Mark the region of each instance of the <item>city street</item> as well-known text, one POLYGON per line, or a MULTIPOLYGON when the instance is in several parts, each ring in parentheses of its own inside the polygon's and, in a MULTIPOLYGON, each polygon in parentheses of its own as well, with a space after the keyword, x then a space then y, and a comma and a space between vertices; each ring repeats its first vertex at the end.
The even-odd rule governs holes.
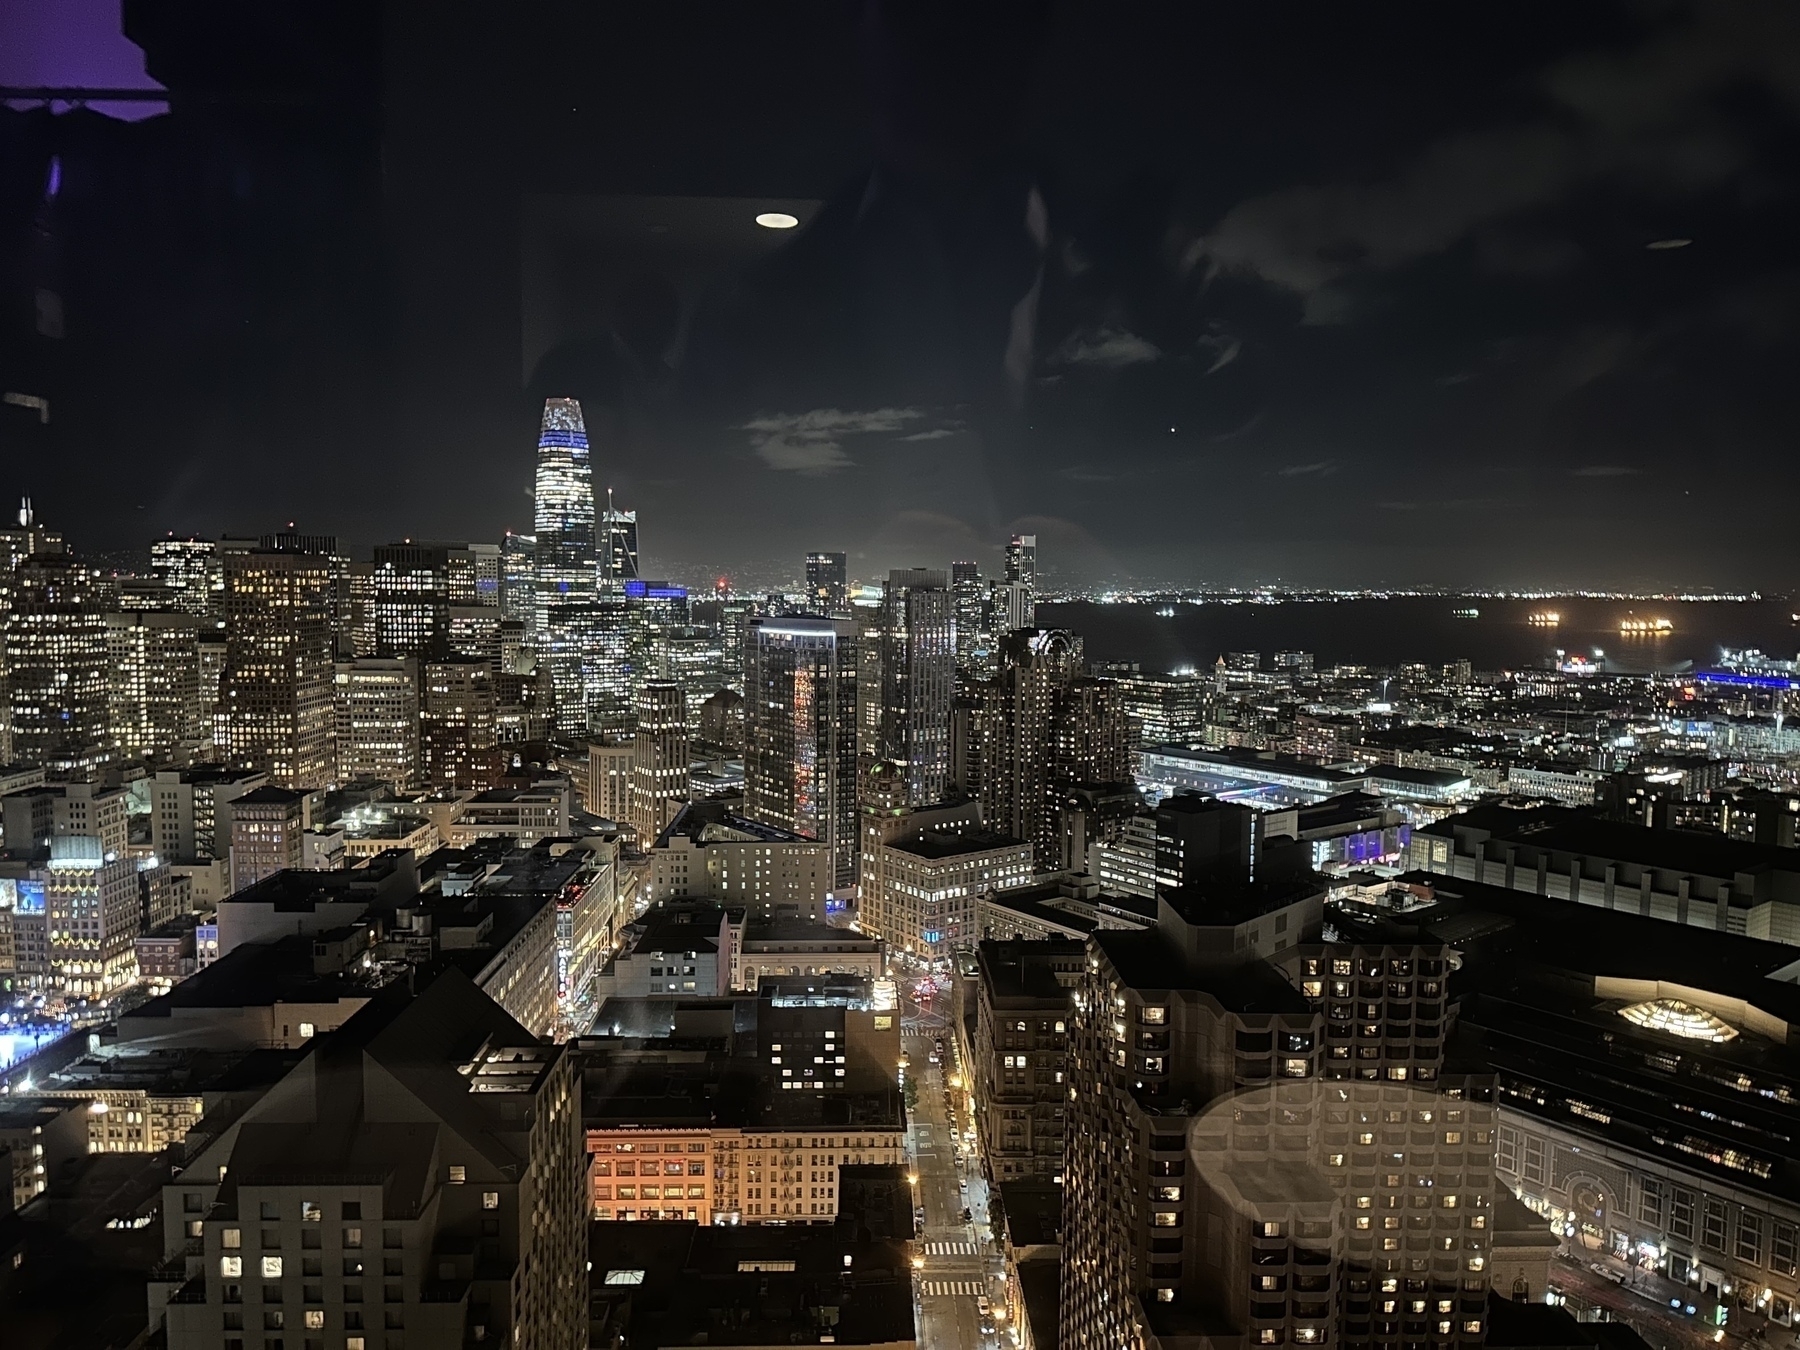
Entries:
POLYGON ((995 1332, 985 1330, 977 1299, 984 1294, 999 1307, 1001 1261, 987 1226, 987 1188, 972 1154, 966 1174, 956 1163, 956 1145, 944 1107, 945 1066, 929 1064, 935 1036, 944 1035, 948 1055, 950 1038, 941 1017, 917 1009, 908 1001, 903 1044, 920 1089, 911 1120, 911 1146, 917 1178, 915 1201, 925 1209, 917 1244, 924 1266, 916 1272, 921 1345, 936 1350, 991 1350, 1001 1344, 995 1332), (961 1221, 965 1206, 971 1210, 972 1223, 961 1221))
POLYGON ((1577 1256, 1559 1256, 1551 1265, 1550 1284, 1564 1295, 1570 1310, 1582 1318, 1584 1309, 1604 1308, 1612 1319, 1629 1324, 1657 1350, 1699 1350, 1706 1346, 1785 1347, 1796 1345, 1795 1336, 1777 1327, 1765 1337, 1744 1336, 1727 1329, 1719 1339, 1717 1329, 1695 1315, 1687 1315, 1669 1305, 1672 1297, 1703 1307, 1692 1291, 1649 1272, 1629 1272, 1622 1263, 1605 1258, 1599 1262, 1628 1280, 1625 1284, 1594 1271, 1577 1256))

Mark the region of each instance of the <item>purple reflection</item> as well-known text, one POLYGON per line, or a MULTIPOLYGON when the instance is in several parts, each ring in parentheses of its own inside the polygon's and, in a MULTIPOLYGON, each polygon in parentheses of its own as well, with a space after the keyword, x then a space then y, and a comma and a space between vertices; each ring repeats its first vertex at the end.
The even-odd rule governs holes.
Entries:
MULTIPOLYGON (((161 89, 144 71, 144 53, 123 35, 119 0, 57 0, 53 5, 9 2, 0 4, 0 86, 161 89)), ((167 112, 167 103, 101 102, 87 105, 95 111, 122 120, 140 120, 167 112)), ((10 100, 9 106, 26 108, 29 104, 10 100)), ((66 111, 71 105, 57 102, 56 111, 66 111)))

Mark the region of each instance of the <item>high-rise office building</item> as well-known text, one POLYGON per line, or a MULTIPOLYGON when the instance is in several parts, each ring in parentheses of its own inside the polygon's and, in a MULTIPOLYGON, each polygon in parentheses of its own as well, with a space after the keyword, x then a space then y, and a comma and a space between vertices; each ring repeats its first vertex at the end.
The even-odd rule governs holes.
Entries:
POLYGON ((65 551, 61 533, 39 526, 28 498, 21 500, 16 526, 0 528, 0 763, 11 763, 15 759, 11 731, 11 700, 8 690, 7 646, 5 637, 10 606, 13 572, 21 561, 35 554, 60 554, 65 551))
POLYGON ((856 721, 859 637, 854 621, 792 616, 752 621, 745 643, 745 815, 830 844, 834 887, 847 887, 856 881, 858 838, 858 765, 856 721))
POLYGON ((93 568, 73 556, 59 553, 36 553, 19 560, 6 580, 5 663, 8 676, 13 759, 39 766, 54 775, 85 775, 112 759, 106 625, 98 578, 93 568))
POLYGON ((654 840, 672 812, 670 804, 689 795, 689 743, 686 693, 678 683, 652 680, 640 684, 635 697, 635 732, 632 761, 631 821, 644 847, 654 840))
POLYGON ((599 517, 599 561, 601 582, 617 586, 640 577, 637 511, 616 508, 612 491, 607 489, 607 504, 599 517))
POLYGON ((340 574, 333 544, 328 551, 309 551, 299 547, 235 549, 225 554, 226 657, 214 721, 214 738, 218 753, 228 765, 265 770, 277 784, 313 788, 327 784, 333 769, 334 697, 333 628, 340 574))
POLYGON ((991 638, 988 633, 988 597, 981 580, 977 562, 959 561, 951 564, 950 579, 956 628, 956 660, 959 674, 970 676, 984 674, 991 638))
POLYGON ((385 780, 402 792, 417 786, 420 776, 421 684, 417 657, 365 658, 336 663, 334 677, 336 776, 339 783, 365 779, 385 780))
POLYGON ((174 608, 199 616, 216 616, 220 611, 224 585, 222 562, 217 542, 194 536, 170 537, 150 543, 150 563, 153 574, 162 579, 172 594, 174 608))
POLYGON ((580 1083, 566 1048, 543 1043, 458 971, 452 969, 407 1003, 403 983, 390 986, 328 1036, 278 1085, 188 1156, 163 1192, 164 1246, 156 1334, 173 1350, 229 1350, 281 1341, 297 1350, 311 1342, 352 1350, 473 1345, 579 1350, 587 1345, 587 1191, 580 1083))
POLYGON ((108 662, 109 720, 111 733, 121 758, 185 768, 194 762, 201 749, 210 715, 201 705, 199 640, 202 618, 187 611, 132 611, 109 613, 105 618, 108 662))
POLYGON ((596 518, 588 440, 578 401, 554 397, 545 403, 538 444, 535 486, 534 626, 538 657, 548 665, 556 695, 558 728, 566 734, 585 733, 589 720, 589 678, 597 585, 596 518))
POLYGON ((352 649, 358 658, 411 656, 430 659, 447 653, 450 604, 450 546, 406 543, 376 547, 372 562, 352 566, 352 649))
POLYGON ((943 799, 949 787, 951 703, 954 691, 954 621, 951 595, 944 571, 927 569, 896 569, 890 573, 880 613, 879 641, 881 678, 879 756, 903 767, 908 803, 918 806, 943 799))
POLYGON ((427 786, 484 789, 494 786, 502 771, 497 724, 497 698, 492 664, 482 660, 431 661, 424 666, 420 741, 423 776, 427 786))
POLYGON ((521 625, 529 643, 535 628, 536 612, 536 589, 535 536, 508 531, 500 544, 500 604, 503 620, 521 625))
POLYGON ((1032 843, 1040 869, 1084 868, 1086 859, 1065 857, 1064 806, 1074 788, 1126 780, 1131 776, 1130 722, 1116 687, 1085 676, 1082 639, 1063 630, 1019 630, 1001 640, 997 675, 969 689, 970 714, 967 733, 978 742, 972 755, 959 756, 975 781, 961 785, 977 793, 987 825, 1032 843))
POLYGON ((1024 587, 1030 612, 1025 613, 1023 626, 1031 626, 1035 621, 1035 607, 1037 592, 1037 538, 1035 534, 1012 535, 1005 549, 1004 574, 1006 582, 1024 587))
POLYGON ((806 556, 806 602, 809 612, 832 617, 845 615, 848 611, 847 555, 841 552, 813 552, 806 556))
POLYGON ((501 603, 502 577, 501 546, 489 543, 469 542, 445 546, 450 606, 456 607, 498 608, 501 603))

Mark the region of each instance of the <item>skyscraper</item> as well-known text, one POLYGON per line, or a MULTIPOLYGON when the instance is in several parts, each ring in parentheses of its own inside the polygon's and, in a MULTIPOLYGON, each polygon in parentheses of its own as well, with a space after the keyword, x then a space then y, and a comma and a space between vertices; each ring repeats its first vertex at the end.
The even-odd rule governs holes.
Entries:
POLYGON ((76 557, 58 552, 32 554, 13 566, 9 580, 5 633, 6 667, 8 671, 13 755, 18 761, 41 766, 52 775, 85 775, 114 757, 109 722, 106 625, 94 569, 76 557))
POLYGON ((655 680, 641 683, 635 695, 635 731, 632 760, 631 821, 637 831, 641 847, 647 848, 663 827, 669 803, 689 795, 689 744, 686 695, 682 687, 674 682, 655 680))
POLYGON ((191 612, 129 611, 109 613, 105 617, 109 678, 109 729, 121 757, 147 761, 161 766, 186 767, 193 763, 205 738, 202 725, 211 715, 201 704, 199 646, 201 618, 191 612))
POLYGON ((855 881, 858 840, 857 790, 858 772, 856 717, 859 641, 854 621, 792 616, 752 621, 745 643, 746 816, 830 844, 834 887, 847 887, 855 881))
POLYGON ((335 665, 335 710, 337 778, 341 783, 370 778, 388 781, 403 792, 418 784, 421 692, 418 659, 402 658, 362 658, 335 665))
POLYGON ((353 617, 353 650, 358 658, 438 657, 447 654, 451 583, 451 545, 404 543, 376 547, 372 563, 352 568, 353 617))
POLYGON ((540 428, 535 484, 534 623, 538 652, 549 668, 556 695, 558 728, 566 734, 584 733, 588 725, 588 693, 584 662, 591 644, 597 583, 596 522, 589 445, 579 403, 572 398, 547 399, 540 428))
POLYGON ((607 491, 607 505, 600 518, 600 539, 599 558, 602 582, 621 583, 640 577, 637 511, 616 509, 611 488, 607 491))
POLYGON ((1040 869, 1084 868, 1086 859, 1064 857, 1063 807, 1073 788, 1128 780, 1131 770, 1130 724, 1120 692, 1108 683, 1084 676, 1082 639, 1063 630, 1022 630, 1009 635, 1000 642, 998 674, 969 691, 975 706, 969 731, 979 741, 970 762, 979 765, 977 782, 963 787, 977 789, 987 824, 1031 843, 1040 869))
POLYGON ((847 555, 841 552, 813 552, 806 556, 806 603, 810 612, 833 617, 848 613, 847 576, 847 555))
POLYGON ((492 664, 484 660, 449 660, 428 662, 424 668, 420 744, 423 775, 427 786, 483 789, 492 787, 502 771, 497 728, 497 699, 492 664))
POLYGON ((535 536, 508 531, 501 543, 499 601, 503 620, 522 625, 529 646, 532 642, 536 622, 535 550, 535 536))
POLYGON ((989 643, 987 632, 987 597, 982 586, 977 563, 970 561, 952 562, 950 575, 956 628, 956 660, 959 674, 968 675, 983 673, 979 668, 989 643))
POLYGON ((896 569, 890 573, 881 611, 879 635, 881 683, 879 756, 904 767, 907 803, 920 806, 943 799, 949 785, 951 704, 954 690, 954 624, 951 595, 944 571, 925 569, 896 569))
POLYGON ((996 635, 1036 626, 1035 610, 1037 591, 1036 535, 1014 535, 1005 548, 1005 579, 994 586, 991 597, 991 626, 996 635))
POLYGON ((314 788, 327 784, 334 768, 333 627, 339 572, 333 551, 307 551, 297 548, 258 548, 228 551, 225 558, 226 657, 214 720, 214 739, 220 754, 229 765, 264 770, 280 785, 314 788))
POLYGON ((161 577, 173 595, 175 608, 199 616, 216 616, 220 608, 223 591, 223 568, 217 543, 209 538, 171 536, 150 543, 150 563, 153 573, 161 577))

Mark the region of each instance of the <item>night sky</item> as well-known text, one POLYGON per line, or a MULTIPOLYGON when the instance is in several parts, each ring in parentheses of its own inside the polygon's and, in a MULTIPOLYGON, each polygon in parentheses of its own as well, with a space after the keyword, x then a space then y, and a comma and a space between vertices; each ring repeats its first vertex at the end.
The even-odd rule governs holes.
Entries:
POLYGON ((174 23, 136 32, 175 112, 127 126, 86 114, 0 113, 0 237, 6 240, 5 383, 55 390, 53 430, 10 439, 0 478, 90 549, 138 548, 163 530, 250 533, 293 519, 362 547, 394 537, 489 537, 526 525, 536 401, 567 393, 589 408, 599 485, 640 510, 646 567, 679 576, 792 567, 807 548, 846 548, 856 573, 996 556, 1007 532, 1035 528, 1045 566, 1067 579, 1326 585, 1795 586, 1800 574, 1792 517, 1800 489, 1800 10, 1786 3, 1424 5, 781 4, 748 14, 687 2, 630 15, 574 3, 508 7, 394 4, 280 4, 264 27, 174 23), (32 299, 48 279, 64 300, 65 337, 39 333, 32 299), (749 219, 764 201, 786 201, 805 225, 776 237, 749 219), (50 153, 65 170, 56 203, 41 200, 50 153), (234 99, 181 101, 230 82, 234 99))

